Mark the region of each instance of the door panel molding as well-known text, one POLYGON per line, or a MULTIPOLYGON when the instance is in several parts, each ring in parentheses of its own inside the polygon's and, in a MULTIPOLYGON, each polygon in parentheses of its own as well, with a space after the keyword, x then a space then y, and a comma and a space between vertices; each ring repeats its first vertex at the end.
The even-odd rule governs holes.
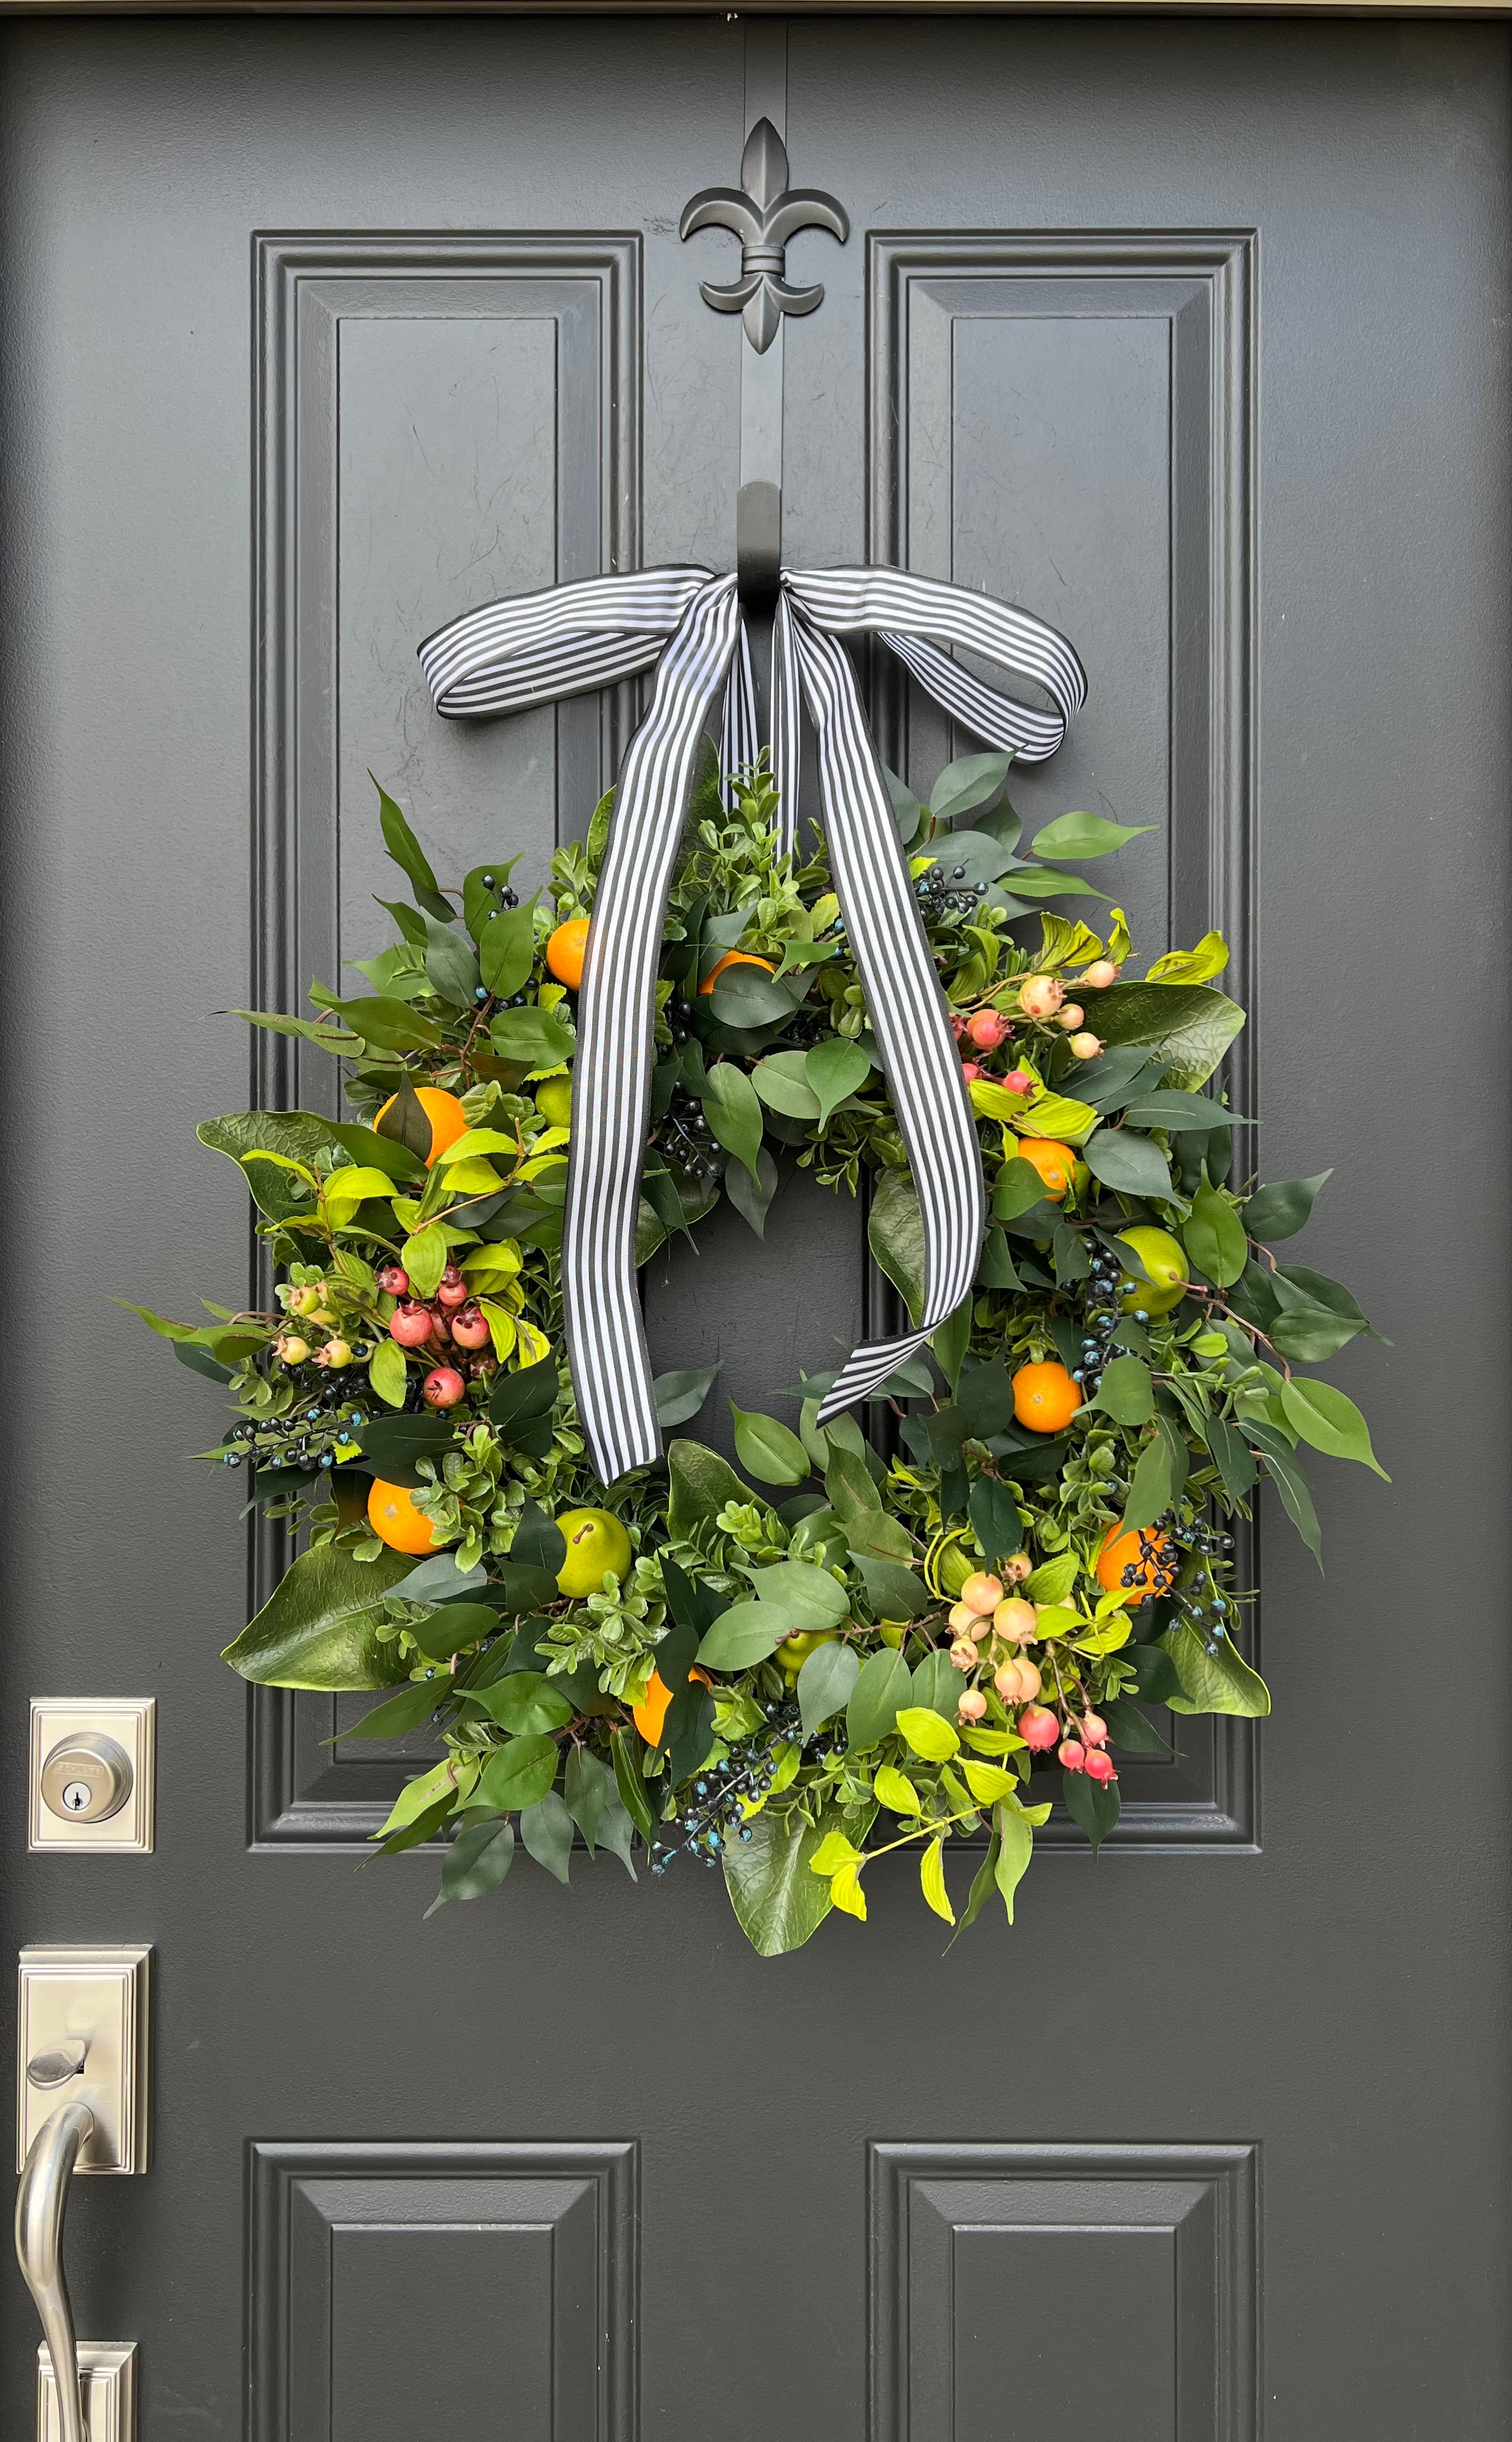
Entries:
MULTIPOLYGON (((343 825, 343 794, 366 787, 362 765, 390 750, 389 783, 439 802, 464 829, 496 801, 502 774, 545 763, 552 774, 541 827, 557 836, 598 798, 628 738, 633 690, 574 700, 509 723, 435 723, 414 653, 425 632, 476 599, 637 565, 640 552, 642 242, 639 232, 262 232, 253 239, 255 520, 252 1000, 258 1008, 298 1011, 313 974, 336 984, 342 957, 361 946, 342 939, 342 902, 355 895, 373 826, 368 802, 343 825), (433 474, 406 389, 429 380, 434 411, 477 440, 477 463, 433 474), (366 519, 370 492, 398 502, 435 538, 431 553, 385 568, 383 520, 366 519), (374 709, 353 707, 373 672, 395 730, 373 745, 374 709), (487 489, 509 455, 514 481, 507 509, 487 489), (435 593, 415 592, 414 570, 431 563, 435 593), (345 768, 344 734, 359 759, 345 768), (492 549, 475 545, 492 522, 492 549)), ((402 1763, 365 1756, 347 1760, 321 1744, 338 1727, 334 1699, 249 1690, 248 1834, 252 1844, 361 1845, 383 1819, 405 1775, 402 1763)), ((253 1030, 249 1101, 257 1106, 336 1110, 335 1072, 296 1040, 253 1030)), ((248 1610, 259 1607, 287 1565, 286 1536, 264 1520, 249 1529, 248 1610)), ((253 1305, 270 1303, 271 1282, 257 1276, 255 1242, 253 1305)))
POLYGON ((541 2442, 633 2442, 638 2427, 638 2152, 634 2142, 252 2142, 247 2160, 249 2442, 410 2442, 421 2431, 494 2431, 500 2398, 541 2442))
POLYGON ((1254 2442, 1259 2432, 1258 2292, 1259 2147, 1253 2143, 874 2144, 868 2149, 870 2442, 979 2442, 1001 2430, 1003 2297, 1013 2294, 1015 2347, 1010 2387, 1015 2423, 1041 2442, 1075 2442, 1116 2428, 1120 2442, 1254 2442), (1078 2382, 1068 2381, 1067 2334, 1074 2328, 1078 2382), (1096 2316, 1077 2315, 1077 2295, 1097 2297, 1096 2316))
MULTIPOLYGON (((1140 807, 1128 820, 1166 817, 1142 877, 1149 906, 1135 935, 1186 940, 1218 926, 1232 946, 1228 987, 1254 1011, 1254 376, 1258 243, 1254 230, 873 231, 867 236, 869 556, 1027 601, 1066 628, 1090 663, 1089 705, 1045 782, 1056 805, 1108 801, 1089 794, 1109 769, 1140 807), (1107 558, 1121 552, 1129 561, 1117 627, 1087 634, 1085 621, 1108 598, 1107 558), (1034 348, 1033 412, 998 404, 1015 355, 1034 348), (1053 557, 1040 540, 1036 483, 1053 491, 1058 538, 1053 557), (1018 450, 1002 448, 1003 413, 1017 414, 1018 450), (1079 524, 1086 528, 1088 561, 1071 557, 1079 524), (1133 736, 1144 764, 1120 761, 1133 736), (1077 580, 1094 559, 1102 585, 1077 580), (978 435, 991 432, 991 464, 982 460, 978 435), (1111 708, 1100 713, 1100 677, 1111 708)), ((1115 1843, 1162 1852, 1195 1846, 1253 1851, 1259 1841, 1256 1741, 1251 1722, 1209 1717, 1169 1723, 1180 1760, 1133 1761, 1121 1769, 1124 1806, 1115 1843)), ((883 752, 916 783, 972 740, 952 735, 886 653, 876 653, 871 670, 883 752)), ((1254 1017, 1228 1062, 1236 1108, 1258 1113, 1254 1017)), ((1256 1539, 1237 1540, 1237 1582, 1258 1584, 1256 1539)), ((1041 1844, 1080 1847, 1082 1834, 1058 1810, 1041 1844)), ((1242 1639, 1248 1659, 1259 1659, 1254 1604, 1242 1639)))

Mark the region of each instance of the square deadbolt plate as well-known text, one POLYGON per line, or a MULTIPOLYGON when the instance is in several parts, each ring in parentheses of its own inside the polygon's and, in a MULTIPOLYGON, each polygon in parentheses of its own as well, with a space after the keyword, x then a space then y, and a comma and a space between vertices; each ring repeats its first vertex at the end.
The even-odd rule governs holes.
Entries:
POLYGON ((88 1853, 151 1852, 154 1847, 155 1785, 155 1699, 100 1701, 32 1699, 30 1706, 30 1741, 28 1774, 28 1848, 33 1850, 88 1853), (71 1739, 90 1736, 114 1741, 130 1760, 132 1779, 131 1791, 118 1812, 102 1820, 74 1821, 51 1809, 43 1795, 44 1768, 53 1752, 71 1739))
POLYGON ((78 2100, 93 2110, 96 2125, 77 2162, 80 2175, 144 2174, 149 2165, 149 1945, 56 1946, 25 1948, 19 1958, 17 2074, 17 2166, 19 2171, 39 2130, 61 2102, 78 2100), (82 2042, 86 2048, 81 2072, 64 2087, 39 2087, 27 2081, 27 2065, 38 2057, 82 2042))
MULTIPOLYGON (((117 2344, 81 2341, 77 2345, 88 2442, 137 2442, 137 2343, 117 2344)), ((48 2349, 44 2343, 38 2350, 37 2442, 63 2442, 57 2394, 48 2349)))

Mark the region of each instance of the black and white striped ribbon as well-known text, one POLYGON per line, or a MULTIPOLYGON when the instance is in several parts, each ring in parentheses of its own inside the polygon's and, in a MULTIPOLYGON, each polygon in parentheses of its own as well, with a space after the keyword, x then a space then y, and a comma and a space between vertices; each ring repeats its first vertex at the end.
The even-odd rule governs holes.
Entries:
MULTIPOLYGON (((656 666, 653 702, 625 758, 594 902, 580 997, 562 1265, 567 1339, 579 1414, 602 1482, 655 1460, 662 1447, 636 1282, 634 1244, 651 1082, 655 993, 665 911, 701 738, 722 693, 724 778, 756 759, 759 737, 751 658, 733 577, 674 566, 574 584, 467 612, 420 647, 437 711, 447 718, 507 713, 608 685, 656 666)), ((975 1125, 931 952, 850 661, 837 637, 875 632, 951 717, 993 746, 1040 761, 1058 746, 1086 693, 1082 665, 1066 640, 1033 615, 947 584, 885 568, 784 572, 773 629, 772 756, 783 846, 794 840, 802 703, 815 729, 821 805, 834 882, 920 1203, 926 1284, 917 1328, 853 1351, 819 1410, 821 1422, 871 1393, 958 1307, 974 1282, 986 1214, 975 1125), (970 674, 948 649, 964 649, 1043 689, 1054 709, 1026 707, 970 674)))

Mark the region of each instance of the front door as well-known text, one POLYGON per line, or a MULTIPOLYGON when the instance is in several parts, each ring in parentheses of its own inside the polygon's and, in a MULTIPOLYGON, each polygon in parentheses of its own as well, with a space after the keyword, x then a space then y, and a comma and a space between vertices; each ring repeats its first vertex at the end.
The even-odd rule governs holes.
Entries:
MULTIPOLYGON (((1505 1411, 1504 1074, 1507 40, 1499 25, 1000 17, 699 19, 369 19, 10 20, 3 35, 7 1092, 11 1165, 5 1891, 11 1941, 153 1943, 155 2158, 146 2178, 80 2183, 66 2242, 81 2334, 137 2342, 149 2442, 1488 2442, 1506 2432, 1505 1411), (733 560, 742 337, 699 293, 737 270, 728 235, 677 236, 691 193, 737 181, 749 99, 784 115, 793 179, 839 197, 852 234, 797 237, 788 269, 827 295, 786 333, 785 554, 798 566, 890 561, 1029 605, 1075 640, 1092 697, 1065 751, 1014 791, 1031 822, 1081 807, 1152 829, 1119 855, 1115 891, 1151 952, 1223 927, 1253 1017, 1233 1099, 1262 1120, 1267 1175, 1337 1170, 1309 1241, 1389 1336, 1341 1359, 1395 1483, 1334 1469, 1323 1501, 1328 1576, 1264 1507, 1254 1561, 1272 1721, 1180 1722, 1177 1759, 1127 1769, 1122 1825, 1099 1860, 1057 1819, 1009 1932, 996 1910, 949 1953, 908 1872, 787 1959, 754 1956, 714 1876, 515 1870, 497 1895, 427 1919, 436 1852, 364 1867, 364 1846, 425 1747, 327 1744, 361 1706, 245 1687, 217 1658, 266 1588, 273 1546, 239 1523, 237 1480, 182 1460, 216 1439, 222 1406, 112 1299, 182 1316, 247 1295, 245 1198, 196 1120, 319 1089, 291 1041, 249 1052, 234 1006, 286 1008, 386 938, 370 769, 403 803, 446 883, 513 838, 532 884, 611 777, 633 705, 594 696, 491 725, 438 723, 414 660, 422 637, 474 603, 616 567, 733 560), (33 1698, 156 1698, 159 1791, 152 1855, 24 1854, 23 1728, 33 1698)), ((855 1208, 800 1181, 758 1245, 737 1220, 652 1278, 647 1315, 660 1367, 723 1364, 720 1391, 756 1409, 863 1334, 869 1293, 855 1208)), ((881 742, 919 789, 973 741, 877 677, 881 742)), ((36 2319, 16 2279, 5 2283, 4 2432, 31 2433, 36 2319)))

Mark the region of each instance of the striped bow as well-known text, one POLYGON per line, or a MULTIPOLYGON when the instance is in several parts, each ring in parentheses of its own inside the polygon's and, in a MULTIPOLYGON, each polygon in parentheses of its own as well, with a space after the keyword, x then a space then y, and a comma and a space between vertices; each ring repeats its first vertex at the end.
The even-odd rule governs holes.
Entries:
MULTIPOLYGON (((579 1413, 602 1482, 655 1460, 662 1446, 636 1281, 634 1244, 651 1083, 655 989, 665 914, 701 737, 722 692, 725 774, 755 761, 759 745, 750 651, 734 576, 670 566, 573 584, 469 611, 426 642, 419 653, 438 713, 451 719, 513 713, 657 669, 652 703, 625 757, 594 903, 580 998, 561 1267, 567 1341, 579 1413)), ((820 793, 832 875, 921 1209, 926 1290, 917 1329, 854 1350, 819 1410, 821 1422, 873 1392, 959 1304, 972 1287, 986 1219, 976 1128, 932 956, 843 633, 876 633, 951 718, 993 746, 1037 761, 1053 753, 1085 697, 1084 672, 1067 640, 1031 614, 945 583, 882 567, 783 572, 773 633, 771 752, 783 847, 795 838, 800 706, 806 701, 816 735, 820 793), (1054 711, 1023 706, 968 673, 944 648, 960 647, 1044 690, 1054 711)))

